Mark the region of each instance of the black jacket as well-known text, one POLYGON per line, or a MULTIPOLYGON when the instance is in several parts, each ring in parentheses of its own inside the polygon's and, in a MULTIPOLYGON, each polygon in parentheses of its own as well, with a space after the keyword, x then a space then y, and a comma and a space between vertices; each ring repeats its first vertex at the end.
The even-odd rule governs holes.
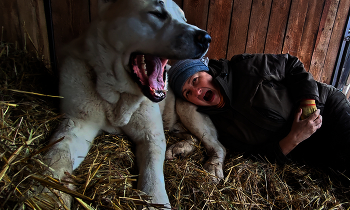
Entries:
MULTIPOLYGON (((320 94, 319 87, 325 92, 323 85, 315 81, 310 73, 306 72, 303 65, 298 58, 287 54, 273 55, 275 54, 243 54, 234 56, 231 60, 210 60, 209 65, 210 72, 214 79, 219 85, 224 96, 226 104, 223 108, 205 107, 199 107, 198 111, 209 115, 218 131, 220 141, 230 150, 263 157, 283 163, 289 160, 281 151, 278 142, 289 133, 295 113, 301 99, 315 99, 318 105, 322 106, 320 100, 320 94)), ((322 94, 321 99, 327 100, 322 94)))

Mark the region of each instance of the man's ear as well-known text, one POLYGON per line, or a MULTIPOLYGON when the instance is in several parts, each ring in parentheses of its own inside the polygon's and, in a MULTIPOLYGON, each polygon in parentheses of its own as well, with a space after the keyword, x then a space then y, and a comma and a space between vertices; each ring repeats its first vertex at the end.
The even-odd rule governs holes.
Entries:
POLYGON ((204 56, 200 59, 208 68, 209 58, 208 57, 204 57, 204 56))

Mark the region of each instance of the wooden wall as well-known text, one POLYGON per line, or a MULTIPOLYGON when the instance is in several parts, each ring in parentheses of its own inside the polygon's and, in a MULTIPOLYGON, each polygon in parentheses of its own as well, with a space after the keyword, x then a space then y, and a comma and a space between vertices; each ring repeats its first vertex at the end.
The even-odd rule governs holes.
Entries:
POLYGON ((17 43, 17 46, 23 50, 25 46, 29 50, 33 50, 37 51, 39 56, 43 55, 45 59, 49 61, 50 57, 48 36, 47 31, 45 14, 44 7, 44 0, 0 0, 0 27, 2 28, 1 35, 1 41, 4 41, 13 43, 17 43))
POLYGON ((203 29, 207 30, 213 39, 210 49, 207 55, 211 58, 231 58, 233 55, 243 53, 289 53, 299 57, 303 62, 306 68, 314 75, 315 79, 330 84, 331 78, 349 11, 350 4, 350 0, 233 0, 178 0, 179 4, 182 4, 189 23, 193 23, 203 29))
MULTIPOLYGON (((236 54, 243 53, 289 53, 299 57, 304 63, 306 68, 314 75, 315 79, 330 84, 333 71, 349 11, 350 0, 175 0, 184 11, 188 22, 208 31, 212 38, 211 46, 207 56, 211 58, 229 58, 236 54)), ((37 49, 42 49, 47 54, 47 42, 45 35, 43 13, 41 4, 45 0, 0 0, 0 24, 5 26, 7 38, 20 40, 23 21, 26 21, 26 28, 30 34, 37 49)), ((56 49, 84 32, 97 14, 97 0, 51 0, 54 41, 56 49)))

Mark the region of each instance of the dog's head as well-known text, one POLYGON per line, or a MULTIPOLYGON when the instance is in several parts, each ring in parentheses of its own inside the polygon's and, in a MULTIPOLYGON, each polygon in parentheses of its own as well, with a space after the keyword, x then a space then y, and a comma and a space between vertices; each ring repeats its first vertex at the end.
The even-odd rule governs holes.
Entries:
POLYGON ((108 44, 123 55, 123 67, 132 74, 142 91, 144 95, 154 102, 158 102, 165 98, 166 92, 166 74, 164 71, 168 59, 176 59, 199 58, 203 56, 208 50, 211 39, 208 33, 195 26, 186 23, 183 11, 171 0, 100 0, 100 18, 108 24, 104 27, 106 34, 105 40, 108 44))

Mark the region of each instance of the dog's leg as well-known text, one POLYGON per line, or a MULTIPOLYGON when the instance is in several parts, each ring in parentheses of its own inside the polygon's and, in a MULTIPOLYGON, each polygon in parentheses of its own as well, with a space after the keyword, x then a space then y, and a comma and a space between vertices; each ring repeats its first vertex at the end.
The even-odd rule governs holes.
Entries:
MULTIPOLYGON (((80 121, 81 120, 64 119, 60 125, 57 130, 51 138, 50 143, 53 143, 58 140, 63 139, 51 147, 44 157, 44 161, 52 170, 48 170, 48 174, 51 174, 55 178, 61 181, 67 187, 74 190, 74 186, 63 181, 70 181, 65 174, 65 172, 72 173, 74 169, 76 169, 84 159, 88 152, 94 138, 98 133, 99 130, 97 125, 91 123, 80 121)), ((57 192, 64 202, 69 209, 71 202, 71 197, 66 194, 61 192, 57 192)), ((47 188, 45 191, 48 192, 47 188)))
MULTIPOLYGON (((189 131, 191 133, 201 140, 209 155, 209 160, 205 163, 204 167, 210 174, 214 175, 213 181, 216 182, 220 179, 224 179, 223 170, 223 165, 226 154, 226 150, 222 144, 218 141, 217 134, 215 127, 208 116, 205 115, 196 111, 197 107, 190 103, 180 99, 176 99, 176 111, 180 119, 183 124, 189 131)), ((169 156, 177 156, 176 152, 185 152, 190 153, 194 148, 193 144, 191 143, 192 139, 190 141, 184 144, 180 142, 173 147, 169 148, 167 152, 169 156)))
POLYGON ((164 176, 163 171, 163 166, 165 157, 166 143, 161 116, 158 104, 153 103, 147 100, 145 100, 137 111, 133 115, 128 125, 123 128, 124 132, 133 140, 136 145, 136 158, 139 170, 138 189, 146 193, 150 196, 152 196, 152 203, 165 204, 165 206, 170 208, 169 200, 165 188, 164 176))
POLYGON ((167 160, 172 160, 176 158, 177 156, 181 157, 185 157, 189 155, 193 152, 194 152, 196 148, 195 146, 198 142, 197 138, 190 134, 190 132, 186 129, 182 123, 178 122, 170 129, 170 131, 172 136, 178 137, 178 138, 183 140, 169 146, 166 151, 166 155, 165 156, 167 160))

